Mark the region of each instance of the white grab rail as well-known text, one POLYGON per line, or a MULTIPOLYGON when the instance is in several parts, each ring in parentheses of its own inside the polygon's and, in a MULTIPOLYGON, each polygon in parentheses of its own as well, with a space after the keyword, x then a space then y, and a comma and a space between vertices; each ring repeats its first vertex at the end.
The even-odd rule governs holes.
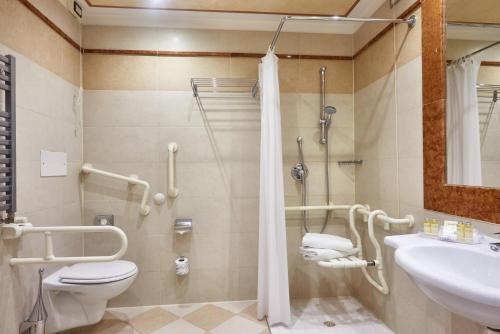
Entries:
POLYGON ((149 214, 151 208, 147 205, 148 195, 149 197, 150 186, 148 182, 139 179, 136 175, 132 175, 128 177, 94 168, 91 164, 86 163, 82 167, 82 172, 86 174, 90 174, 90 173, 104 176, 116 179, 125 181, 132 185, 140 185, 144 187, 144 191, 143 196, 141 202, 141 207, 140 211, 141 215, 145 216, 149 214))
POLYGON ((176 166, 175 161, 175 154, 178 150, 178 146, 175 142, 171 142, 168 146, 168 192, 167 192, 170 197, 175 198, 177 197, 179 193, 179 189, 175 187, 175 174, 176 176, 175 169, 176 166))
POLYGON ((29 223, 21 224, 4 224, 0 225, 0 229, 3 239, 12 239, 21 237, 27 234, 44 234, 45 240, 45 253, 44 257, 19 258, 12 258, 8 261, 11 265, 24 264, 38 264, 61 263, 73 263, 96 262, 108 262, 120 259, 125 253, 128 247, 128 240, 126 234, 119 228, 112 226, 62 226, 40 227, 34 227, 29 223), (52 233, 63 233, 66 232, 78 232, 87 233, 91 232, 104 233, 113 233, 120 238, 121 245, 119 251, 112 255, 108 256, 91 256, 69 257, 58 257, 54 255, 52 233))
MULTIPOLYGON (((285 207, 285 211, 289 212, 292 211, 303 211, 326 210, 350 210, 354 205, 335 205, 330 203, 329 205, 307 206, 293 206, 285 207)), ((384 223, 384 230, 390 230, 390 225, 407 224, 411 229, 415 223, 415 218, 411 215, 406 215, 405 218, 392 218, 386 215, 376 215, 376 218, 384 223)), ((367 217, 372 213, 367 205, 362 207, 358 207, 357 212, 367 217)))
POLYGON ((338 258, 326 261, 318 261, 318 265, 322 267, 337 269, 345 269, 360 268, 368 282, 374 286, 381 293, 387 295, 389 292, 389 288, 384 276, 384 272, 382 250, 375 236, 374 227, 375 218, 384 222, 384 229, 388 230, 391 224, 408 224, 409 228, 413 226, 415 221, 413 215, 408 215, 402 219, 391 218, 384 211, 380 210, 370 211, 369 206, 360 204, 350 205, 333 205, 331 202, 329 205, 309 206, 300 206, 286 207, 284 211, 300 211, 323 210, 349 210, 349 223, 351 234, 354 238, 356 244, 354 248, 357 252, 353 255, 342 258, 338 258), (363 252, 363 246, 361 237, 356 227, 355 219, 356 213, 368 218, 364 221, 368 223, 368 238, 374 249, 376 254, 375 259, 371 260, 365 260, 363 252), (374 267, 377 274, 377 280, 372 277, 366 267, 374 267))

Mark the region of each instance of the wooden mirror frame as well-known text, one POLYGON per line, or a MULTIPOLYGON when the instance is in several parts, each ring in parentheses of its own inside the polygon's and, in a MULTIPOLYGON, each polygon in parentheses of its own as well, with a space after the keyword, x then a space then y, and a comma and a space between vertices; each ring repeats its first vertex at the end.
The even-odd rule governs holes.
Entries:
POLYGON ((454 185, 447 184, 446 171, 446 62, 446 0, 422 0, 422 27, 423 121, 424 199, 424 208, 430 210, 500 224, 500 188, 488 188, 454 185))

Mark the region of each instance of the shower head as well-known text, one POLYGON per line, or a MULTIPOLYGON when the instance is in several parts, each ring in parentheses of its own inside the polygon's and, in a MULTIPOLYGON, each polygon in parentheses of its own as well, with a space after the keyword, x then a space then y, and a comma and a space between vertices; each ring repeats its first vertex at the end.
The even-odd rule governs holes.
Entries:
POLYGON ((329 116, 330 116, 334 115, 337 111, 335 107, 331 106, 325 106, 324 109, 325 114, 329 116))
POLYGON ((302 143, 303 139, 301 136, 298 136, 297 139, 297 143, 302 143))

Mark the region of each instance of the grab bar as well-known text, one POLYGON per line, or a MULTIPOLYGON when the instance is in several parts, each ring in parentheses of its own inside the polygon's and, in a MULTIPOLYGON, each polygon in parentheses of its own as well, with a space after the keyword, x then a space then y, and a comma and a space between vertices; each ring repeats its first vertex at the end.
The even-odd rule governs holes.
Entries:
POLYGON ((116 179, 125 181, 132 185, 140 185, 144 187, 144 191, 141 203, 141 207, 140 211, 141 215, 145 216, 149 214, 151 208, 145 203, 147 203, 150 187, 149 183, 145 181, 138 179, 137 175, 132 175, 128 177, 97 169, 93 168, 94 167, 90 164, 87 163, 82 166, 82 172, 86 174, 90 174, 90 173, 104 176, 116 179))
MULTIPOLYGON (((411 215, 407 215, 403 218, 392 218, 386 215, 378 215, 375 217, 379 220, 384 222, 384 230, 390 230, 390 225, 407 224, 409 228, 413 227, 415 223, 415 218, 411 215)), ((295 206, 285 207, 285 211, 302 211, 325 210, 349 210, 353 205, 340 205, 328 204, 330 205, 306 206, 295 206)), ((358 208, 357 211, 365 217, 369 217, 372 212, 365 208, 358 208)))
POLYGON ((178 150, 178 146, 175 142, 171 142, 168 146, 168 195, 173 198, 177 197, 179 193, 179 189, 175 187, 175 154, 178 150))
POLYGON ((12 239, 19 238, 26 234, 44 234, 45 240, 45 253, 44 257, 18 258, 11 258, 9 261, 10 265, 25 264, 71 263, 98 262, 108 262, 120 259, 125 253, 128 247, 128 240, 126 235, 120 228, 113 226, 62 226, 40 227, 34 227, 29 223, 23 223, 21 224, 4 224, 0 225, 0 229, 3 239, 12 239), (63 233, 61 232, 104 233, 115 233, 120 239, 121 245, 119 250, 115 254, 108 256, 91 256, 69 257, 58 257, 54 255, 54 250, 52 237, 52 233, 63 233))

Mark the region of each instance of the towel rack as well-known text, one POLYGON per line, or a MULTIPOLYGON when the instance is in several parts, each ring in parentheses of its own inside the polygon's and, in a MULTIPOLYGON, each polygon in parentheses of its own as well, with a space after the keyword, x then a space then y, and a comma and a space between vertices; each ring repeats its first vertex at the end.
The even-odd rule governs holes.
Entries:
POLYGON ((149 183, 145 181, 139 179, 136 175, 132 175, 128 177, 113 173, 97 169, 96 169, 90 164, 87 163, 82 166, 82 173, 87 174, 95 174, 104 176, 116 179, 125 181, 132 185, 140 185, 144 187, 144 191, 142 199, 141 204, 140 214, 144 216, 148 215, 150 211, 150 207, 146 204, 148 199, 150 187, 149 183))
POLYGON ((0 54, 0 92, 3 92, 4 111, 0 111, 0 190, 2 194, 0 197, 0 210, 5 222, 12 223, 14 220, 16 209, 16 118, 16 60, 14 56, 10 55, 4 56, 0 54))
POLYGON ((200 111, 205 112, 206 110, 203 103, 203 100, 208 99, 249 98, 257 98, 259 85, 258 79, 248 78, 191 78, 191 84, 192 90, 200 111))
POLYGON ((125 253, 128 247, 128 240, 126 235, 120 228, 113 226, 61 226, 39 227, 33 227, 31 223, 28 223, 26 218, 16 217, 16 221, 20 221, 23 223, 0 224, 1 239, 15 239, 27 234, 43 234, 45 239, 45 255, 42 257, 20 258, 11 258, 9 261, 10 265, 27 264, 71 263, 96 262, 108 262, 120 259, 125 253), (65 233, 63 232, 100 233, 112 233, 118 236, 121 244, 120 248, 115 254, 108 256, 91 256, 69 257, 58 257, 54 255, 54 250, 52 237, 52 233, 65 233))

